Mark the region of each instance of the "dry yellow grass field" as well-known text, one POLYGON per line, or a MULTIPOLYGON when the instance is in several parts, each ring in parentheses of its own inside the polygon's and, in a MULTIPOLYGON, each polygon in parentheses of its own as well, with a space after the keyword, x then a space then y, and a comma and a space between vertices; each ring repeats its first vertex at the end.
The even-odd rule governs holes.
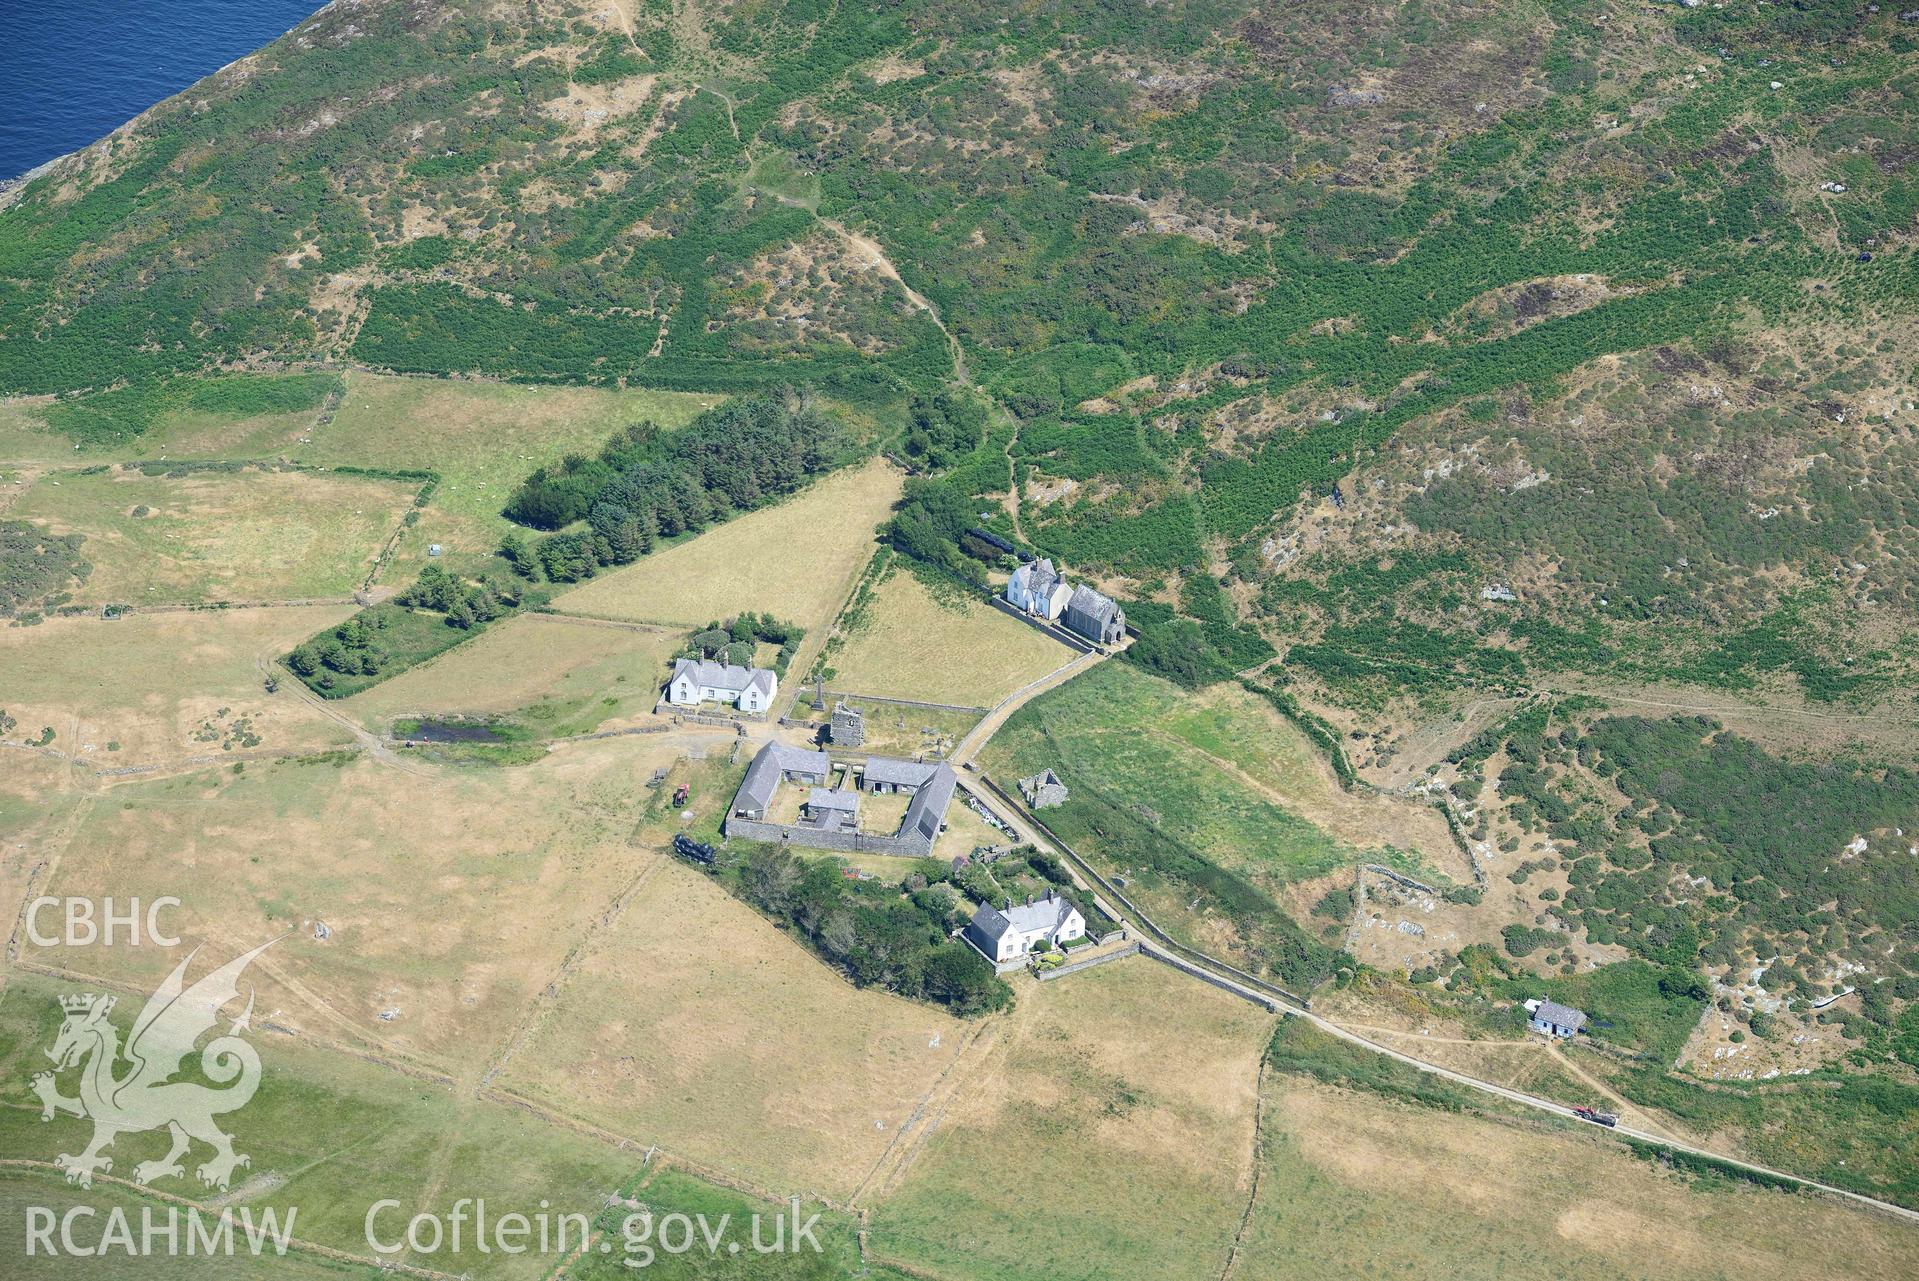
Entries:
POLYGON ((46 725, 56 730, 52 746, 77 758, 87 769, 111 769, 242 750, 247 732, 258 739, 261 750, 302 751, 348 742, 348 732, 287 689, 269 696, 263 686, 262 658, 281 654, 300 640, 351 615, 350 605, 229 611, 136 614, 109 621, 96 618, 53 618, 32 627, 0 628, 0 672, 6 673, 0 704, 19 724, 9 737, 30 740, 46 725))
POLYGON ((113 449, 141 458, 229 459, 291 456, 302 447, 301 438, 309 433, 322 410, 317 406, 295 412, 237 417, 233 415, 186 411, 167 414, 153 427, 139 437, 113 449))
POLYGON ((369 727, 384 730, 395 716, 418 713, 481 716, 535 710, 535 720, 557 734, 651 712, 665 680, 670 657, 684 643, 682 633, 593 626, 537 614, 520 614, 493 626, 480 636, 341 703, 341 708, 369 727))
MULTIPOLYGON (((86 792, 67 788, 69 765, 52 755, 0 748, 0 920, 17 923, 29 889, 37 884, 47 852, 59 848, 68 824, 89 798, 86 792)), ((6 975, 9 963, 5 948, 0 947, 0 979, 6 975)))
POLYGON ((40 522, 53 532, 85 534, 82 554, 94 570, 74 595, 79 602, 144 604, 227 600, 344 598, 360 585, 417 491, 414 485, 362 477, 255 469, 160 476, 116 468, 90 474, 67 472, 45 475, 15 503, 11 515, 40 522))
POLYGON ((1814 1197, 1765 1191, 1733 1183, 1691 1183, 1635 1158, 1601 1136, 1546 1133, 1530 1125, 1465 1116, 1268 1076, 1263 1178, 1234 1278, 1283 1276, 1334 1281, 1364 1274, 1456 1279, 1499 1278, 1546 1281, 1572 1276, 1645 1278, 1651 1281, 1893 1280, 1912 1276, 1912 1227, 1814 1197))
MULTIPOLYGON (((641 1156, 604 1137, 539 1122, 511 1104, 479 1100, 256 1023, 250 1039, 262 1059, 261 1090, 225 1124, 249 1161, 226 1196, 201 1187, 191 1170, 154 1181, 156 1194, 192 1199, 211 1216, 223 1202, 256 1214, 270 1207, 300 1240, 368 1262, 350 1268, 300 1248, 261 1260, 180 1249, 169 1253, 162 1237, 153 1256, 101 1270, 100 1275, 155 1281, 276 1281, 379 1276, 366 1237, 366 1217, 375 1200, 391 1198, 403 1207, 379 1213, 380 1238, 398 1237, 414 1212, 447 1215, 459 1199, 484 1197, 490 1216, 539 1211, 594 1215, 610 1192, 633 1177, 641 1156)), ((114 1171, 89 1192, 66 1185, 57 1169, 25 1164, 84 1147, 91 1123, 65 1116, 44 1124, 27 1082, 44 1064, 46 1014, 76 985, 46 976, 14 974, 0 1002, 0 1150, 21 1161, 0 1185, 0 1247, 25 1252, 23 1205, 64 1206, 70 1200, 106 1208, 123 1205, 135 1226, 143 1204, 164 1218, 166 1202, 115 1181, 167 1150, 166 1130, 119 1134, 113 1145, 114 1171)), ((410 1260, 435 1269, 426 1276, 461 1275, 479 1281, 534 1281, 553 1272, 552 1253, 481 1251, 469 1230, 456 1250, 449 1235, 439 1250, 410 1260)), ((140 1008, 130 993, 112 1014, 124 1031, 140 1008)), ((194 961, 195 976, 218 954, 211 948, 194 961)), ((259 977, 258 961, 246 972, 249 985, 259 977)), ((39 1264, 7 1274, 31 1275, 39 1264)))
POLYGON ((946 827, 936 842, 933 852, 936 857, 949 860, 954 857, 969 854, 979 846, 1008 843, 1009 837, 986 824, 982 818, 966 805, 963 796, 957 794, 946 815, 946 827))
POLYGON ((870 834, 891 835, 899 830, 911 798, 907 793, 871 794, 862 796, 859 813, 859 825, 861 830, 870 834))
POLYGON ((142 433, 119 439, 89 438, 81 449, 72 435, 48 426, 42 414, 55 403, 53 397, 27 397, 0 401, 0 462, 48 464, 62 466, 122 459, 248 459, 290 456, 319 415, 320 404, 290 412, 242 413, 164 408, 142 433))
POLYGON ((846 983, 780 930, 703 875, 664 857, 614 926, 597 939, 499 1081, 513 1092, 776 1191, 808 1191, 843 1200, 862 1181, 957 1052, 970 1027, 936 1009, 846 983))
MULTIPOLYGON (((852 697, 842 701, 864 713, 864 750, 872 754, 911 757, 929 752, 948 753, 981 720, 980 713, 908 706, 852 697)), ((790 715, 811 725, 824 726, 830 718, 830 709, 842 699, 829 697, 826 710, 814 709, 810 687, 795 705, 790 715)))
MULTIPOLYGON (((369 758, 249 763, 243 773, 222 769, 122 784, 99 796, 43 876, 46 893, 90 897, 176 895, 182 935, 231 952, 292 930, 261 963, 260 1013, 275 1023, 459 1075, 478 1075, 573 948, 639 870, 659 856, 629 843, 646 778, 671 752, 643 737, 578 744, 527 766, 478 770, 404 768, 369 758)), ((173 958, 164 949, 119 947, 23 949, 23 958, 153 988, 173 958)))
POLYGON ((694 626, 744 611, 767 612, 813 631, 826 625, 872 551, 874 534, 900 493, 900 474, 877 460, 861 468, 833 474, 781 504, 742 516, 556 597, 554 607, 569 612, 694 626))
POLYGON ((987 707, 1075 658, 1075 651, 982 602, 964 597, 936 598, 911 572, 897 565, 876 591, 845 643, 832 657, 833 687, 872 695, 987 707))
POLYGON ((944 1277, 1044 1280, 1063 1276, 1216 1281, 1250 1195, 1257 1064, 1274 1022, 1263 1012, 1141 956, 1046 984, 1019 982, 1018 1005, 987 1053, 961 1067, 968 1076, 899 1186, 880 1190, 871 1215, 871 1255, 944 1277))

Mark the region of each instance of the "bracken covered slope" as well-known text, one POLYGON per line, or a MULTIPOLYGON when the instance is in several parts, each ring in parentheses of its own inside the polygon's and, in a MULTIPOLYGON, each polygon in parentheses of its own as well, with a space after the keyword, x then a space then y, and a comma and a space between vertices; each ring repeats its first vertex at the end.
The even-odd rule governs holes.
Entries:
POLYGON ((0 393, 108 392, 95 419, 138 418, 142 387, 209 369, 349 361, 385 369, 725 389, 804 382, 858 399, 970 381, 997 411, 930 447, 963 507, 1019 489, 1017 534, 1144 602, 1144 622, 1184 614, 1207 635, 1172 634, 1173 666, 1236 670, 1283 645, 1298 677, 1344 706, 1563 669, 1742 686, 1782 669, 1816 699, 1885 695, 1906 667, 1898 637, 1914 603, 1915 210, 1919 210, 1919 25, 1884 5, 1735 3, 1709 9, 1515 0, 1280 5, 1231 0, 983 6, 954 3, 408 3, 339 0, 293 32, 59 165, 0 212, 0 393))

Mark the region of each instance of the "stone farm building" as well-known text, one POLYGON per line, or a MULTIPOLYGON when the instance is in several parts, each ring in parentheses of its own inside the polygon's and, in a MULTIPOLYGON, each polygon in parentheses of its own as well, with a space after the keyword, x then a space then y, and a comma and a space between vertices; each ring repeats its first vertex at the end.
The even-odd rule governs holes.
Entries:
POLYGON ((753 759, 732 804, 729 819, 761 820, 770 812, 773 799, 781 783, 786 782, 820 788, 826 784, 832 768, 830 759, 825 752, 804 750, 777 743, 769 743, 753 759))
POLYGON ((857 825, 860 802, 858 793, 850 790, 822 787, 810 788, 808 798, 802 808, 802 819, 826 831, 857 830, 857 825))
POLYGON ((1005 903, 999 909, 985 904, 977 910, 965 930, 968 940, 999 968, 1011 968, 1023 963, 1041 939, 1053 947, 1085 936, 1085 921, 1078 909, 1067 899, 1050 889, 1045 897, 1022 904, 1005 903))
POLYGON ((867 757, 862 765, 835 766, 826 753, 769 742, 754 758, 735 797, 724 826, 725 834, 751 840, 782 842, 823 849, 920 857, 929 855, 941 831, 958 782, 955 772, 944 763, 921 763, 882 757, 867 757), (891 833, 860 831, 861 795, 903 794, 909 797, 900 825, 891 833), (809 789, 796 822, 782 824, 768 819, 781 784, 803 785, 809 789), (838 785, 829 782, 837 767, 846 775, 838 785))
POLYGON ((1023 563, 1011 575, 1005 593, 1006 602, 1023 612, 1050 622, 1058 620, 1070 597, 1071 589, 1049 558, 1023 563))
POLYGON ((1529 1028, 1533 1031, 1558 1039, 1571 1039, 1578 1033, 1587 1021, 1586 1013, 1577 1009, 1548 1000, 1527 1003, 1530 1012, 1529 1028))
POLYGON ((1119 643, 1125 635, 1125 615, 1116 602, 1090 587, 1083 584, 1074 589, 1067 603, 1062 620, 1067 629, 1096 644, 1111 645, 1119 643))
POLYGON ((710 661, 681 658, 675 662, 667 690, 667 701, 677 706, 696 707, 703 703, 714 702, 731 705, 746 713, 764 714, 771 706, 778 692, 778 677, 771 670, 710 661))
POLYGON ((1050 767, 1038 774, 1018 780, 1018 788, 1033 810, 1061 805, 1068 801, 1068 788, 1050 767))

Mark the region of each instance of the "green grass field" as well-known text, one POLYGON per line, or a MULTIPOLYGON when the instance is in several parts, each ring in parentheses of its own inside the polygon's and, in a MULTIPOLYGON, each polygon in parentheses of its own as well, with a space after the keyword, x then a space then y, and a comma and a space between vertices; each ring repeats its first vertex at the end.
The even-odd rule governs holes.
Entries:
POLYGON ((803 1224, 817 1213, 819 1222, 805 1241, 792 1231, 793 1217, 789 1209, 720 1188, 671 1167, 650 1174, 628 1197, 639 1206, 611 1206, 598 1220, 612 1251, 590 1251, 565 1274, 572 1281, 612 1281, 637 1275, 669 1281, 736 1281, 743 1278, 772 1278, 776 1281, 827 1281, 831 1278, 857 1277, 880 1281, 906 1281, 906 1275, 862 1261, 856 1218, 809 1202, 802 1203, 799 1219, 803 1224), (661 1225, 674 1216, 702 1216, 714 1235, 715 1248, 696 1232, 690 1249, 676 1251, 681 1237, 675 1224, 662 1236, 661 1225), (754 1250, 753 1216, 760 1218, 758 1242, 770 1248, 764 1253, 754 1250), (783 1236, 775 1226, 780 1214, 788 1216, 783 1236), (777 1238, 791 1247, 771 1250, 777 1238), (817 1241, 817 1253, 806 1242, 817 1241))
MULTIPOLYGON (((69 1187, 57 1170, 15 1168, 0 1171, 0 1252, 38 1281, 123 1275, 158 1281, 255 1281, 258 1277, 271 1281, 369 1281, 383 1275, 371 1262, 352 1265, 294 1245, 282 1256, 269 1252, 256 1259, 243 1250, 233 1255, 186 1254, 186 1207, 173 1206, 181 1216, 181 1253, 144 1256, 135 1261, 114 1250, 104 1258, 51 1254, 37 1241, 29 1255, 28 1228, 31 1214, 50 1213, 61 1218, 77 1210, 75 1243, 87 1249, 98 1243, 117 1210, 138 1234, 146 1212, 164 1227, 171 1204, 129 1188, 102 1182, 89 1191, 69 1187)), ((233 1209, 235 1241, 243 1241, 245 1220, 240 1207, 233 1209)), ((201 1220, 211 1228, 218 1211, 206 1211, 201 1220)), ((51 1240, 60 1249, 57 1230, 51 1240)), ((277 1222, 285 1221, 276 1207, 277 1222)))
POLYGON ((820 181, 818 175, 800 170, 790 156, 782 152, 767 152, 755 158, 744 180, 745 187, 771 195, 785 203, 817 211, 820 200, 820 181))
POLYGON ((46 463, 71 464, 77 456, 73 440, 48 429, 41 413, 49 398, 0 400, 0 461, 10 464, 29 463, 46 463))
POLYGON ((183 377, 160 383, 133 383, 121 389, 71 400, 32 398, 0 403, 0 461, 57 462, 144 459, 198 460, 277 457, 296 444, 340 385, 338 375, 309 373, 292 375, 234 374, 183 377))
MULTIPOLYGON (((305 393, 322 387, 310 376, 251 378, 258 404, 236 399, 224 379, 176 379, 168 395, 140 402, 145 429, 126 436, 88 437, 84 451, 76 451, 73 437, 47 424, 53 403, 36 399, 0 402, 0 464, 35 466, 105 459, 184 460, 282 459, 314 467, 359 467, 437 471, 443 481, 398 546, 385 581, 410 582, 433 543, 458 551, 490 551, 510 526, 499 513, 514 487, 535 469, 575 452, 592 453, 619 428, 645 419, 676 428, 724 397, 705 393, 533 386, 382 376, 352 371, 340 383, 344 392, 330 421, 320 422, 320 400, 291 412, 270 409, 291 394, 273 395, 278 382, 305 393)), ((325 509, 323 498, 281 498, 272 512, 325 509)), ((166 529, 149 551, 180 553, 184 549, 165 540, 166 529)), ((110 521, 106 537, 130 537, 136 532, 110 521)), ((87 547, 90 558, 105 550, 97 538, 87 547)))
POLYGON ((1245 1227, 1236 1277, 1282 1276, 1310 1281, 1342 1281, 1355 1276, 1401 1276, 1479 1281, 1554 1281, 1568 1277, 1630 1277, 1653 1281, 1736 1281, 1757 1276, 1886 1281, 1910 1275, 1910 1227, 1814 1197, 1767 1191, 1719 1178, 1693 1178, 1664 1171, 1600 1136, 1392 1101, 1269 1072, 1265 1092, 1260 1192, 1245 1227))
POLYGON ((1341 840, 1288 805, 1290 796, 1200 745, 1218 744, 1217 723, 1211 716, 1192 717, 1176 687, 1123 662, 1106 662, 1017 710, 980 754, 986 772, 1010 792, 1017 778, 1054 767, 1070 790, 1068 803, 1045 811, 1044 821, 1107 874, 1122 878, 1128 895, 1181 941, 1306 988, 1329 975, 1334 955, 1305 935, 1282 906, 1286 886, 1321 875, 1361 857, 1404 859, 1402 855, 1341 840))
MULTIPOLYGON (((1187 708, 1177 688, 1124 663, 1108 662, 1043 695, 1014 714, 981 755, 991 775, 1007 782, 1051 765, 1068 784, 1148 819, 1153 826, 1225 868, 1272 885, 1324 874, 1355 856, 1358 850, 1342 844, 1207 757, 1209 749, 1228 747, 1215 732, 1218 723, 1187 708)), ((1079 826, 1073 801, 1047 814, 1048 821, 1067 835, 1079 826)))
POLYGON ((378 672, 366 673, 338 672, 321 666, 311 678, 314 691, 328 698, 344 698, 363 692, 463 644, 481 638, 492 624, 485 624, 463 629, 451 626, 443 615, 407 609, 388 602, 361 611, 355 617, 375 631, 379 644, 388 656, 378 672))

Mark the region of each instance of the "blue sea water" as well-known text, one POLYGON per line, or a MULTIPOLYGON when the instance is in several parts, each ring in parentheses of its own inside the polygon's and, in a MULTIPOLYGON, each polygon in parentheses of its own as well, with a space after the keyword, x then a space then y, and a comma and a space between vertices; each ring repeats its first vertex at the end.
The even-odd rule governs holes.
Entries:
POLYGON ((324 0, 0 0, 0 180, 14 177, 46 161, 92 143, 151 106, 232 61, 276 39, 318 9, 324 0))

